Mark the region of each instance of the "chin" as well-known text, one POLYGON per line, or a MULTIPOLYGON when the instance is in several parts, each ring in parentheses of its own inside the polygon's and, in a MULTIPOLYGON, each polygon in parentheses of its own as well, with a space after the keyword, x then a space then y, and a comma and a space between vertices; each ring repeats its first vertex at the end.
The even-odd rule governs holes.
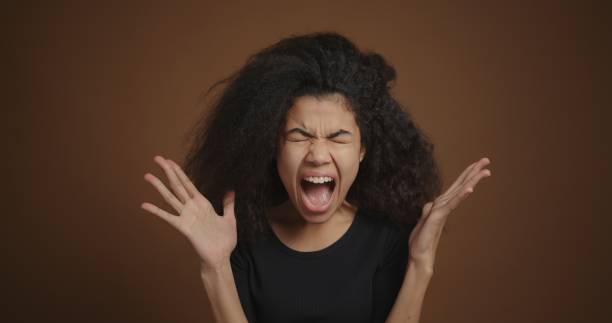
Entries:
POLYGON ((304 210, 302 210, 298 208, 300 215, 305 222, 314 223, 323 223, 329 220, 335 212, 335 208, 331 208, 327 211, 323 213, 314 213, 304 210))

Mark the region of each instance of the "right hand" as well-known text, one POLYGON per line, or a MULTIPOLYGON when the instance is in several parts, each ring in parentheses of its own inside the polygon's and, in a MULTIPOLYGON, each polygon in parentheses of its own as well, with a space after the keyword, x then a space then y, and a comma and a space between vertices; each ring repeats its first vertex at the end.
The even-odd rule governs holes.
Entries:
POLYGON ((144 179, 152 184, 160 193, 168 204, 174 208, 179 215, 174 215, 150 203, 145 202, 141 204, 142 208, 162 218, 181 232, 191 243, 200 257, 202 269, 217 269, 227 265, 231 254, 237 243, 236 221, 234 211, 235 191, 227 191, 223 199, 224 210, 223 216, 219 216, 215 211, 211 203, 201 194, 179 166, 174 161, 157 156, 153 159, 164 169, 174 193, 167 189, 162 181, 150 173, 145 174, 144 179))

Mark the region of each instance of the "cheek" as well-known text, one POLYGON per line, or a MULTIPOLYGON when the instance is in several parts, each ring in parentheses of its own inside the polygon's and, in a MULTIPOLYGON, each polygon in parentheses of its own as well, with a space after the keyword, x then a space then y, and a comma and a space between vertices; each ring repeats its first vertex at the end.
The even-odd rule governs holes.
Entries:
POLYGON ((283 181, 287 184, 287 182, 294 178, 298 168, 300 160, 299 151, 290 147, 284 147, 280 152, 277 157, 277 166, 279 174, 283 181))
POLYGON ((355 178, 359 168, 359 155, 353 151, 339 151, 336 155, 336 161, 338 165, 339 171, 342 177, 343 181, 343 186, 350 186, 355 178))

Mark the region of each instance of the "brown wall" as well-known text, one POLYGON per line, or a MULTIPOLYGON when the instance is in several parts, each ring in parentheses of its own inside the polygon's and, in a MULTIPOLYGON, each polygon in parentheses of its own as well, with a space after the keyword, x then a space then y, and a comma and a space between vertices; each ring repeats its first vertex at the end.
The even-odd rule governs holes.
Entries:
POLYGON ((609 47, 602 42, 606 32, 604 8, 583 2, 579 5, 475 2, 464 3, 364 2, 253 2, 133 3, 97 1, 56 3, 17 4, 2 13, 8 35, 4 56, 8 54, 5 115, 5 158, 8 177, 3 249, 8 322, 61 319, 65 322, 212 322, 207 297, 198 276, 196 257, 186 239, 164 222, 139 208, 142 201, 165 205, 157 192, 142 178, 146 171, 163 176, 151 158, 157 153, 181 161, 188 147, 186 132, 200 113, 196 103, 201 91, 242 65, 248 55, 288 34, 330 29, 344 33, 363 48, 379 51, 396 67, 399 76, 394 92, 434 141, 447 187, 464 167, 481 156, 490 157, 493 176, 480 182, 474 194, 453 213, 440 244, 435 274, 425 301, 421 322, 594 322, 609 312, 610 271, 610 243, 609 170, 610 100, 609 47))

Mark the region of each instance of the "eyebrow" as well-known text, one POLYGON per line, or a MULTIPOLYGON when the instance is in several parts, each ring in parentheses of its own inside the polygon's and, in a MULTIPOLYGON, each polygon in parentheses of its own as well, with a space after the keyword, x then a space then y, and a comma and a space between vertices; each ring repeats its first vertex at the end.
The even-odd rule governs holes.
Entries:
MULTIPOLYGON (((290 130, 289 130, 284 134, 287 135, 294 132, 299 133, 307 137, 311 138, 315 138, 316 136, 301 128, 294 128, 290 130)), ((327 136, 328 140, 344 134, 352 135, 353 134, 349 131, 342 129, 340 129, 327 136)))

